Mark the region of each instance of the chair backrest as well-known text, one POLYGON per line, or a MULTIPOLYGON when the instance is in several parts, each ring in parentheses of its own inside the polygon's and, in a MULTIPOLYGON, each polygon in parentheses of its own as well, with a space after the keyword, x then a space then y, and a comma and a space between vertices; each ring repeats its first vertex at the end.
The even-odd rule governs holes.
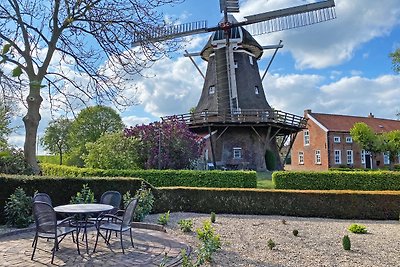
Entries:
POLYGON ((46 202, 36 201, 37 202, 33 202, 33 213, 36 226, 36 231, 40 233, 45 233, 56 234, 57 223, 56 214, 52 206, 46 202))
POLYGON ((117 191, 107 191, 103 193, 101 197, 100 202, 102 204, 112 205, 116 210, 118 210, 120 206, 122 198, 120 193, 117 191))
POLYGON ((52 207, 52 201, 49 195, 45 193, 36 193, 33 198, 33 202, 37 202, 38 201, 47 203, 51 205, 52 207))
POLYGON ((132 222, 134 213, 138 203, 138 199, 137 198, 133 198, 129 203, 125 211, 124 215, 122 219, 122 223, 121 227, 125 226, 129 226, 131 223, 132 222))

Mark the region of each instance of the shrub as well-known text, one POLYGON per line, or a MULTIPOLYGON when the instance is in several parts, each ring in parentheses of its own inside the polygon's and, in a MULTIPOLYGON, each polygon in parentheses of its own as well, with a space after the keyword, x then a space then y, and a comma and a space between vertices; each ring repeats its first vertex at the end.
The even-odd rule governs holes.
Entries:
POLYGON ((350 238, 349 239, 348 235, 344 235, 343 239, 342 240, 342 245, 344 249, 345 250, 349 250, 351 249, 351 245, 350 238))
MULTIPOLYGON (((134 215, 134 221, 143 221, 143 220, 151 211, 153 207, 154 201, 154 197, 151 191, 151 188, 147 188, 147 185, 144 183, 142 183, 141 188, 137 190, 134 197, 138 198, 138 202, 134 215)), ((123 197, 124 209, 128 205, 132 198, 131 195, 130 190, 123 195, 123 197)))
POLYGON ((95 203, 96 201, 94 197, 94 193, 92 191, 89 187, 88 184, 84 184, 80 192, 77 192, 76 195, 71 197, 70 203, 73 204, 91 203, 95 203))
POLYGON ((216 219, 216 215, 215 212, 211 212, 210 218, 211 222, 211 223, 215 223, 216 219))
POLYGON ((14 174, 31 175, 33 174, 33 170, 32 168, 25 160, 23 151, 20 149, 11 148, 0 152, 0 173, 9 174, 14 174))
POLYGON ((366 226, 359 224, 353 224, 349 226, 348 229, 350 232, 358 234, 363 234, 367 233, 367 231, 366 226))
POLYGON ((293 229, 293 234, 294 236, 298 236, 299 232, 296 228, 294 231, 293 229))
POLYGON ((165 213, 160 215, 158 219, 158 223, 164 226, 168 224, 170 216, 170 211, 169 211, 165 213))
POLYGON ((395 190, 400 190, 400 172, 386 171, 328 171, 324 172, 296 171, 279 171, 272 174, 272 179, 276 189, 312 190, 359 190, 372 191, 395 190))
POLYGON ((22 188, 18 187, 13 194, 11 194, 7 201, 4 209, 5 211, 7 225, 13 226, 19 228, 23 228, 28 226, 32 221, 32 198, 26 195, 25 191, 22 188))
POLYGON ((180 229, 184 232, 190 232, 192 231, 193 221, 189 219, 180 219, 182 220, 178 221, 178 225, 180 225, 180 229))
POLYGON ((275 242, 271 239, 270 238, 267 242, 267 245, 270 250, 271 250, 276 246, 275 242))
POLYGON ((220 237, 219 235, 214 233, 214 229, 209 221, 205 221, 204 223, 203 221, 203 227, 196 230, 198 239, 202 242, 201 246, 200 246, 198 254, 200 259, 200 264, 204 263, 204 261, 209 261, 209 263, 212 259, 212 254, 221 248, 221 244, 220 237))

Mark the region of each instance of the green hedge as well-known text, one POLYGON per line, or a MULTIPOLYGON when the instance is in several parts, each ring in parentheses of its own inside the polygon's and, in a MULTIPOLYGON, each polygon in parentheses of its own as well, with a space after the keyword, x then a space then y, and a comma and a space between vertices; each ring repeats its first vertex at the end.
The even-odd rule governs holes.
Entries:
POLYGON ((33 196, 35 191, 44 192, 50 195, 54 205, 66 204, 69 203, 71 196, 75 194, 82 189, 83 184, 88 184, 91 190, 94 192, 96 200, 99 201, 102 193, 109 190, 114 190, 118 191, 122 194, 130 190, 132 194, 139 189, 143 180, 136 178, 102 178, 98 177, 92 178, 54 178, 42 176, 15 176, 0 174, 0 222, 4 217, 3 208, 7 200, 17 187, 22 187, 28 195, 33 196))
POLYGON ((310 190, 359 190, 370 191, 393 190, 400 190, 400 173, 398 172, 385 171, 363 172, 336 171, 320 172, 290 171, 273 172, 272 179, 276 189, 287 189, 310 190))
POLYGON ((200 187, 233 188, 257 188, 257 181, 256 172, 252 171, 205 171, 183 170, 107 170, 84 168, 71 167, 49 164, 41 164, 43 174, 49 176, 66 176, 85 177, 89 176, 112 177, 137 177, 145 180, 154 186, 159 187, 179 186, 200 187))
POLYGON ((284 190, 240 189, 191 188, 176 187, 174 188, 158 188, 155 195, 155 204, 153 211, 159 213, 165 212, 169 210, 172 212, 191 212, 208 213, 212 212, 230 214, 282 215, 287 216, 312 217, 318 217, 348 219, 394 219, 398 220, 400 209, 400 192, 388 191, 377 191, 373 192, 357 191, 336 191, 284 190))

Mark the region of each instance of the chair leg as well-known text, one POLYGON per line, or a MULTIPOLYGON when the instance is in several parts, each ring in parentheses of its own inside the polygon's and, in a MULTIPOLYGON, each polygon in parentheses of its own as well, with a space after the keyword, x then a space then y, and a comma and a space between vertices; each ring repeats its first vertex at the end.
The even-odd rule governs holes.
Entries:
POLYGON ((38 239, 38 238, 37 234, 36 234, 33 241, 32 245, 33 247, 33 251, 31 256, 31 260, 33 260, 37 245, 38 239))
MULTIPOLYGON (((77 247, 78 255, 80 255, 79 240, 78 236, 78 232, 76 229, 77 234, 76 243, 77 247)), ((72 236, 74 236, 73 233, 72 231, 72 236)))
POLYGON ((125 254, 123 244, 122 231, 120 233, 120 238, 122 250, 123 254, 125 254))
POLYGON ((98 228, 97 231, 96 239, 95 244, 93 251, 94 254, 95 251, 97 246, 99 234, 100 234, 100 228, 98 228))
POLYGON ((130 228, 130 237, 132 246, 134 249, 134 246, 132 234, 132 228, 130 228))
POLYGON ((52 255, 51 264, 53 264, 55 253, 56 250, 58 250, 58 239, 57 236, 54 240, 54 246, 52 251, 52 255))

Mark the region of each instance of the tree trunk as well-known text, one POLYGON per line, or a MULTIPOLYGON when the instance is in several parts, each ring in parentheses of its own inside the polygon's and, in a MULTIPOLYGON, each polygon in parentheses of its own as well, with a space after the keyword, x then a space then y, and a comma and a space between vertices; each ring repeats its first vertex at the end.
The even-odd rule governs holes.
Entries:
POLYGON ((39 124, 41 117, 39 111, 41 103, 43 99, 40 95, 40 87, 30 84, 30 93, 26 99, 28 106, 28 110, 26 116, 24 116, 23 120, 25 127, 25 135, 24 154, 26 162, 32 167, 35 174, 40 174, 40 169, 37 160, 36 155, 36 151, 37 133, 39 124))

